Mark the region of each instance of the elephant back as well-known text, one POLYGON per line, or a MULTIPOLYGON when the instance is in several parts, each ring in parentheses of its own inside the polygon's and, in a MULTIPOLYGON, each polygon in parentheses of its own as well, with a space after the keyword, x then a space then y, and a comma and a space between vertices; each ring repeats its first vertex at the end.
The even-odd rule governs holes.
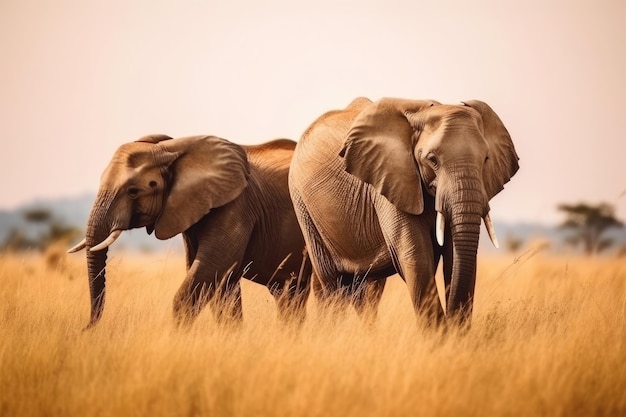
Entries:
MULTIPOLYGON (((290 203, 288 187, 288 177, 289 169, 296 146, 296 142, 289 139, 277 139, 262 144, 243 147, 247 154, 250 167, 251 176, 256 187, 259 187, 259 193, 265 195, 271 195, 274 200, 281 200, 275 202, 282 205, 283 201, 290 203)), ((265 205, 273 205, 274 203, 266 200, 265 205)))
POLYGON ((256 168, 257 170, 266 171, 284 172, 285 176, 287 174, 296 145, 295 141, 288 139, 276 139, 262 144, 246 146, 243 147, 247 153, 249 162, 252 169, 256 168))

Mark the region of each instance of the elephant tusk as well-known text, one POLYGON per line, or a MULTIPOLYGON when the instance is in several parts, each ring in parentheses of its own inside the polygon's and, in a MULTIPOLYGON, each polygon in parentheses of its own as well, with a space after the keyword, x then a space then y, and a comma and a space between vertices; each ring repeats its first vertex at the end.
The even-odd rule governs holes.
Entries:
POLYGON ((484 218, 484 222, 489 236, 491 241, 495 248, 499 248, 499 243, 496 235, 495 230, 493 225, 489 214, 487 214, 484 218))
POLYGON ((108 247, 121 235, 122 231, 120 230, 115 230, 103 241, 101 243, 90 248, 89 249, 90 252, 98 251, 104 249, 108 247))
POLYGON ((67 253, 72 253, 77 252, 85 248, 86 246, 86 238, 82 238, 84 239, 73 247, 67 250, 67 253))
POLYGON ((437 211, 436 224, 436 235, 437 241, 440 246, 443 246, 444 242, 445 219, 441 212, 437 211))

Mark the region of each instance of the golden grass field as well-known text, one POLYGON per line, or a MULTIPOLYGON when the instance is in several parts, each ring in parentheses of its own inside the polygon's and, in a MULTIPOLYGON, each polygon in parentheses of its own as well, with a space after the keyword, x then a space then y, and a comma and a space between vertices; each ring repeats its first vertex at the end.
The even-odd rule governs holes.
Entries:
POLYGON ((66 264, 47 264, 41 256, 22 254, 0 254, 0 416, 489 416, 626 416, 626 260, 614 258, 583 259, 530 251, 519 256, 480 257, 473 326, 466 334, 450 332, 445 336, 423 332, 415 320, 404 283, 397 277, 389 278, 375 328, 364 325, 352 311, 339 323, 317 323, 314 299, 309 302, 309 317, 298 333, 277 323, 273 299, 265 288, 244 280, 243 289, 245 323, 238 331, 217 326, 207 307, 188 332, 174 329, 170 303, 184 275, 183 257, 178 254, 144 255, 115 255, 109 259, 107 303, 102 321, 90 331, 81 331, 88 321, 89 305, 84 255, 70 256, 66 264))

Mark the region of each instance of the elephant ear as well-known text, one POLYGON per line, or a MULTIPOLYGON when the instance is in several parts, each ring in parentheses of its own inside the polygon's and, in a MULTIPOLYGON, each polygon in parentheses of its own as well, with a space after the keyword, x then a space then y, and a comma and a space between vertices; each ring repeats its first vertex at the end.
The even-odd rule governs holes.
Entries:
POLYGON ((509 181, 519 168, 518 162, 519 158, 516 152, 511 138, 507 130, 498 115, 485 102, 474 100, 462 102, 463 104, 477 110, 481 115, 483 123, 483 128, 484 136, 490 146, 489 157, 488 161, 485 163, 483 171, 485 188, 488 196, 490 199, 502 190, 505 184, 509 181))
POLYGON ((415 115, 423 109, 439 103, 433 101, 384 98, 363 108, 354 121, 349 131, 343 148, 340 154, 344 159, 346 171, 372 186, 400 210, 412 214, 421 214, 424 209, 421 180, 415 160, 413 135, 418 128, 414 123, 415 115))
POLYGON ((158 144, 168 154, 175 153, 180 156, 169 166, 172 177, 170 189, 165 201, 163 210, 155 225, 155 236, 160 239, 168 239, 186 230, 197 222, 213 208, 223 206, 238 197, 248 184, 249 166, 247 156, 242 147, 226 140, 212 136, 198 136, 164 141, 158 144))

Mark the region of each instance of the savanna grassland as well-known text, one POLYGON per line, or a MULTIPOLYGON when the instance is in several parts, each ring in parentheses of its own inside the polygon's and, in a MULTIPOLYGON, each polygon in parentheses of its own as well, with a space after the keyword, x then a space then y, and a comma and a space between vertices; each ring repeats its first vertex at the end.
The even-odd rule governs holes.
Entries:
POLYGON ((397 277, 390 278, 381 305, 378 323, 373 328, 363 324, 352 311, 339 323, 318 323, 314 299, 309 302, 309 317, 299 332, 278 324, 273 300, 265 288, 247 281, 243 282, 245 324, 238 330, 227 329, 216 325, 207 307, 188 332, 174 329, 170 303, 184 275, 183 256, 176 254, 146 255, 129 254, 112 256, 109 261, 107 303, 102 321, 90 331, 81 331, 88 321, 89 308, 86 269, 82 255, 69 258, 66 263, 46 262, 41 256, 22 254, 0 254, 0 416, 523 416, 626 416, 626 260, 614 258, 584 259, 530 251, 518 256, 480 257, 473 327, 463 335, 451 330, 445 335, 425 331, 415 320, 404 283, 397 277))

